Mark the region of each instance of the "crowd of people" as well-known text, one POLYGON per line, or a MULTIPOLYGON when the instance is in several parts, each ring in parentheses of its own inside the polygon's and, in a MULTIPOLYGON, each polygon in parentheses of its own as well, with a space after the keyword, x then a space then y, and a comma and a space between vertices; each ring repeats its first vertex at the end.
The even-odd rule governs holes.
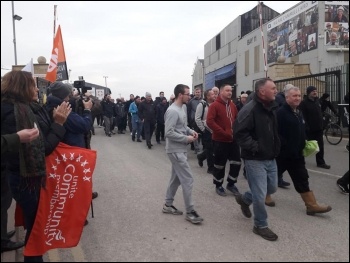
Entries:
MULTIPOLYGON (((14 250, 24 246, 27 242, 34 224, 40 198, 40 189, 45 186, 46 175, 45 156, 51 154, 60 141, 70 145, 89 149, 91 137, 95 134, 94 125, 95 118, 99 127, 104 127, 106 136, 111 137, 115 134, 125 134, 128 128, 133 142, 145 141, 148 149, 152 149, 152 138, 154 132, 157 144, 165 143, 165 149, 171 164, 171 172, 162 211, 167 214, 183 215, 173 204, 178 187, 182 187, 187 220, 194 224, 200 224, 204 220, 195 210, 192 198, 193 177, 187 154, 188 144, 197 156, 198 165, 203 167, 206 160, 208 174, 212 175, 216 193, 220 196, 227 196, 227 191, 231 192, 245 217, 250 218, 254 215, 253 232, 265 239, 273 241, 279 237, 268 226, 266 205, 275 206, 271 195, 275 193, 278 187, 286 188, 291 184, 283 180, 283 173, 287 171, 291 178, 294 188, 300 195, 306 207, 306 215, 312 215, 329 212, 332 208, 328 205, 321 205, 317 203, 314 193, 310 190, 308 174, 303 153, 306 140, 317 140, 320 151, 316 154, 316 164, 319 168, 330 169, 324 158, 323 133, 323 113, 328 106, 336 115, 337 111, 329 102, 329 94, 325 94, 319 101, 317 94, 317 88, 313 86, 306 87, 307 93, 303 101, 300 89, 290 84, 285 86, 283 92, 279 93, 273 80, 266 78, 257 81, 253 91, 242 92, 237 101, 232 101, 232 86, 225 84, 205 91, 203 98, 201 88, 196 88, 191 95, 189 86, 178 83, 168 102, 162 90, 154 101, 150 92, 146 92, 144 97, 130 95, 130 100, 119 99, 115 102, 108 93, 102 101, 92 97, 83 100, 75 96, 70 86, 61 82, 54 82, 50 86, 46 104, 41 106, 38 102, 38 91, 31 73, 20 71, 11 71, 4 75, 1 84, 1 153, 1 252, 14 250), (11 205, 12 197, 22 209, 27 230, 24 242, 14 242, 10 240, 15 231, 7 232, 7 211, 11 205), (236 185, 241 168, 250 188, 247 192, 241 193, 236 185), (226 188, 224 188, 226 162, 230 162, 226 188), (249 210, 252 204, 253 213, 249 210)), ((348 193, 349 176, 348 171, 336 182, 342 193, 348 193)), ((25 262, 43 262, 42 255, 24 257, 25 262)), ((98 196, 97 192, 92 192, 92 200, 98 196)))

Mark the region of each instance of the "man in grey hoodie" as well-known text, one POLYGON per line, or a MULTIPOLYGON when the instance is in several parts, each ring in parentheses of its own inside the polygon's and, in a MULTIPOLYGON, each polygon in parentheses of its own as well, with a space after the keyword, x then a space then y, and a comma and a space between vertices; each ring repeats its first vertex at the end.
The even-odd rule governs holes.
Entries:
POLYGON ((187 159, 187 145, 198 139, 198 134, 187 126, 186 116, 186 112, 184 111, 182 106, 187 103, 190 97, 189 87, 183 84, 179 84, 174 88, 175 100, 167 110, 165 114, 165 122, 166 152, 172 164, 172 172, 166 194, 165 203, 163 207, 163 213, 177 215, 181 215, 184 213, 173 206, 174 198, 178 188, 181 184, 183 192, 183 196, 186 208, 186 220, 187 220, 194 224, 201 223, 203 220, 194 209, 194 206, 192 200, 193 176, 187 159))

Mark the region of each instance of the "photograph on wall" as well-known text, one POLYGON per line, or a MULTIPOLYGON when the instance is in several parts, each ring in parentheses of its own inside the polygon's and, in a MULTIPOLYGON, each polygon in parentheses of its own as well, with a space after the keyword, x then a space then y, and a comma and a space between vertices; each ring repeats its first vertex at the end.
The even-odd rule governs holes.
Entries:
POLYGON ((349 46, 349 1, 325 1, 325 10, 324 41, 324 45, 331 46, 329 45, 338 46, 349 46))
POLYGON ((318 34, 318 1, 304 1, 299 5, 276 18, 267 24, 267 39, 268 43, 267 56, 268 63, 276 62, 278 57, 282 55, 285 57, 292 57, 301 54, 301 53, 310 51, 317 48, 318 42, 317 36, 318 34))

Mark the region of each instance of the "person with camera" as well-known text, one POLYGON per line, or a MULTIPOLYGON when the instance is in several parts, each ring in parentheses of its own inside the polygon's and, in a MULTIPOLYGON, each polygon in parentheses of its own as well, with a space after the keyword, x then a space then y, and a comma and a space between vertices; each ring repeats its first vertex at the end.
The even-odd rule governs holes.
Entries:
MULTIPOLYGON (((90 149, 90 137, 86 136, 89 135, 92 123, 91 109, 93 105, 92 100, 88 98, 84 99, 80 97, 75 100, 71 100, 72 107, 73 111, 69 115, 66 122, 64 124, 64 128, 67 129, 62 142, 68 145, 73 146, 90 149), (80 109, 82 107, 80 115, 80 109)), ((50 85, 49 90, 50 94, 47 98, 46 109, 52 119, 53 116, 53 110, 64 101, 69 101, 72 91, 70 85, 57 81, 50 85)), ((96 192, 92 192, 92 199, 96 198, 99 194, 96 192)), ((85 225, 88 223, 86 219, 85 225)))

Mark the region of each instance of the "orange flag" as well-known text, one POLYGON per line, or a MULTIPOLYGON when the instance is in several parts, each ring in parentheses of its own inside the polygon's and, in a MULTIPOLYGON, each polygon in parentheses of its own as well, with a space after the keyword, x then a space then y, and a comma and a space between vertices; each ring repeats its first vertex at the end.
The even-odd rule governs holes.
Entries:
POLYGON ((51 249, 60 248, 68 248, 76 246, 79 242, 92 198, 92 176, 96 162, 96 151, 83 148, 70 146, 60 143, 56 148, 53 153, 46 157, 46 168, 47 172, 46 187, 41 189, 39 205, 34 225, 28 241, 23 252, 25 256, 33 256, 42 255, 51 249))
POLYGON ((54 39, 54 43, 52 51, 52 55, 49 64, 48 69, 46 75, 46 80, 53 82, 57 81, 68 80, 68 74, 66 62, 65 54, 61 30, 60 26, 58 26, 58 31, 57 29, 56 35, 54 39))

